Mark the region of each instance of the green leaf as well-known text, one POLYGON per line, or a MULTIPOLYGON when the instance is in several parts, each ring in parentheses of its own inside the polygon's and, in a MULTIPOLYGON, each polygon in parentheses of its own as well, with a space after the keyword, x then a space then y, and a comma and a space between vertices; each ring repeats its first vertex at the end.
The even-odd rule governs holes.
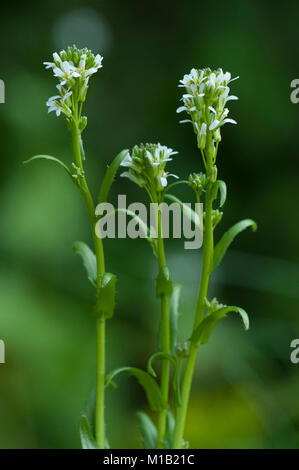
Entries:
POLYGON ((26 164, 38 159, 50 160, 58 164, 62 167, 64 168, 64 169, 69 175, 72 179, 72 175, 70 169, 60 160, 55 157, 47 155, 36 155, 25 161, 22 163, 26 164))
POLYGON ((91 427, 87 418, 84 414, 83 416, 82 414, 79 427, 80 431, 81 445, 83 449, 99 449, 99 448, 93 435, 91 429, 91 427))
MULTIPOLYGON (((85 414, 81 415, 86 418, 92 439, 97 447, 95 448, 98 448, 94 435, 95 431, 95 424, 94 426, 95 418, 96 397, 96 393, 95 389, 94 389, 86 405, 85 414)), ((105 445, 105 449, 110 449, 110 446, 107 438, 105 434, 104 439, 105 445)), ((80 429, 80 434, 81 432, 81 427, 80 429)))
POLYGON ((171 449, 173 440, 175 425, 175 420, 173 415, 170 410, 167 410, 167 411, 166 432, 164 442, 163 440, 164 448, 165 449, 171 449))
POLYGON ((173 388, 175 396, 176 406, 180 406, 181 402, 180 389, 180 380, 177 357, 172 354, 163 352, 157 352, 150 357, 147 366, 148 372, 154 377, 156 377, 156 374, 152 366, 153 363, 158 360, 167 360, 172 363, 173 367, 174 367, 173 382, 173 388))
POLYGON ((163 296, 170 297, 170 294, 171 296, 173 290, 173 286, 171 278, 168 267, 166 266, 165 266, 160 269, 158 276, 156 278, 156 297, 159 298, 163 296))
POLYGON ((149 404, 152 409, 156 411, 160 411, 167 408, 168 406, 164 399, 162 395, 159 387, 156 381, 146 372, 140 369, 133 367, 122 367, 115 370, 108 374, 106 381, 106 386, 108 386, 115 376, 119 374, 124 372, 131 376, 134 376, 142 387, 144 388, 149 404))
POLYGON ((224 204, 226 200, 227 192, 227 187, 225 182, 221 180, 217 180, 218 187, 220 192, 220 206, 221 208, 224 204))
POLYGON ((257 224, 253 220, 249 219, 244 219, 231 227, 228 231, 224 233, 222 237, 215 247, 214 254, 212 270, 216 268, 220 263, 228 248, 236 236, 241 232, 247 228, 251 226, 254 232, 257 228, 257 224))
POLYGON ((148 415, 144 412, 139 412, 138 411, 137 416, 139 422, 139 426, 142 436, 142 440, 144 445, 144 449, 156 449, 157 445, 158 435, 156 427, 148 415))
POLYGON ((82 258, 83 264, 87 272, 88 278, 91 283, 95 286, 96 286, 97 273, 97 266, 96 257, 94 253, 89 247, 87 244, 81 241, 78 241, 73 244, 73 251, 79 255, 82 258))
POLYGON ((200 220, 198 215, 192 208, 188 206, 179 199, 176 197, 170 194, 165 194, 165 198, 173 202, 178 203, 184 215, 195 224, 196 227, 200 227, 200 220))
POLYGON ((225 317, 226 317, 227 313, 232 312, 236 312, 240 314, 244 324, 245 329, 248 330, 249 328, 249 319, 247 314, 245 310, 239 307, 233 306, 226 306, 220 308, 204 318, 197 328, 195 330, 190 340, 192 343, 199 344, 205 344, 207 343, 214 328, 218 321, 225 317))
POLYGON ((114 159, 111 164, 107 169, 102 183, 98 202, 99 204, 105 202, 107 202, 110 189, 117 171, 122 162, 126 156, 128 152, 127 148, 126 150, 121 151, 114 159))
POLYGON ((171 345, 171 349, 174 350, 177 344, 177 331, 178 327, 179 309, 179 303, 182 286, 177 284, 174 284, 172 293, 169 299, 169 313, 170 327, 171 345))
POLYGON ((98 317, 112 318, 114 311, 115 307, 116 285, 116 276, 111 273, 105 273, 101 277, 100 284, 97 290, 97 295, 96 304, 94 310, 95 315, 98 317))

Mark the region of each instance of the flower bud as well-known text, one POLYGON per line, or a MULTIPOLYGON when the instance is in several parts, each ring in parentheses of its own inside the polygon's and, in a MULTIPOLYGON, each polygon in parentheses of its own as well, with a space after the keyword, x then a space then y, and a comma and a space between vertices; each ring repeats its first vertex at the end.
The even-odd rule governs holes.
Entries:
POLYGON ((160 144, 152 144, 149 143, 137 145, 132 149, 131 154, 129 152, 121 164, 120 165, 129 169, 120 175, 124 177, 127 177, 140 186, 146 188, 150 194, 163 191, 167 185, 167 179, 169 176, 178 177, 165 171, 165 167, 168 161, 172 161, 171 155, 176 154, 172 149, 160 144))

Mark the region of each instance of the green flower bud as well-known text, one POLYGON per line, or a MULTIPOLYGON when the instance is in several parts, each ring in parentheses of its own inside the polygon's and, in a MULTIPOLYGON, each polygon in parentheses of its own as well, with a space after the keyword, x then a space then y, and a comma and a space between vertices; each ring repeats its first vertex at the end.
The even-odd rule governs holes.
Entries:
POLYGON ((160 144, 141 144, 132 148, 131 155, 129 152, 121 164, 121 166, 128 168, 121 176, 126 177, 141 187, 145 187, 148 191, 150 193, 163 191, 167 184, 167 179, 169 176, 178 177, 165 171, 165 167, 168 161, 172 161, 171 155, 176 154, 172 149, 160 144))
POLYGON ((207 183, 207 178, 205 174, 203 173, 195 174, 197 173, 192 173, 191 175, 190 173, 188 180, 190 185, 195 192, 200 196, 203 190, 204 191, 206 189, 207 183))
POLYGON ((87 117, 85 116, 81 116, 79 124, 79 129, 81 133, 85 128, 87 125, 87 117))

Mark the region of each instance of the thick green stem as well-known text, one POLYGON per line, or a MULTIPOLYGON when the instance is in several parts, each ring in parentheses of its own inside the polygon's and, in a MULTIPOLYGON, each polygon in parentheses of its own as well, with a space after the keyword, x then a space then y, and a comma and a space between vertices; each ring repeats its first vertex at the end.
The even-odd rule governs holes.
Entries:
MULTIPOLYGON (((214 245, 213 240, 212 211, 212 203, 213 201, 211 192, 212 186, 210 182, 206 191, 205 202, 205 219, 203 245, 203 256, 200 286, 194 323, 193 330, 194 331, 204 317, 205 305, 205 301, 208 291, 214 245)), ((182 383, 181 404, 177 409, 176 418, 176 422, 173 441, 173 448, 178 449, 182 448, 184 430, 192 381, 197 354, 198 346, 191 344, 189 354, 186 363, 182 383)), ((210 158, 208 161, 208 168, 211 168, 212 163, 210 158)))
MULTIPOLYGON (((105 393, 105 319, 97 319, 97 352, 96 357, 97 361, 96 370, 96 396, 95 419, 95 433, 97 443, 100 449, 105 449, 105 424, 104 415, 105 393)), ((97 237, 95 231, 95 226, 96 222, 94 201, 91 194, 84 174, 80 144, 80 132, 77 125, 74 124, 72 132, 72 139, 74 158, 76 166, 79 168, 83 175, 80 179, 80 189, 85 201, 89 216, 93 239, 97 263, 97 279, 98 285, 101 281, 101 278, 105 271, 103 246, 101 238, 97 237)))
MULTIPOLYGON (((162 350, 165 354, 170 352, 170 326, 169 321, 168 298, 165 294, 161 298, 161 334, 162 350)), ((168 360, 162 360, 161 380, 160 389, 165 402, 168 402, 169 388, 170 365, 168 360)), ((166 266, 165 257, 163 235, 162 229, 161 212, 158 210, 158 257, 159 269, 160 269, 166 266)), ((160 410, 158 417, 158 448, 162 448, 164 447, 162 442, 165 437, 166 428, 167 410, 160 410)))
POLYGON ((98 445, 101 450, 105 448, 105 418, 104 414, 105 404, 105 319, 97 319, 97 353, 96 357, 97 361, 96 378, 96 397, 95 420, 95 430, 96 440, 98 445))

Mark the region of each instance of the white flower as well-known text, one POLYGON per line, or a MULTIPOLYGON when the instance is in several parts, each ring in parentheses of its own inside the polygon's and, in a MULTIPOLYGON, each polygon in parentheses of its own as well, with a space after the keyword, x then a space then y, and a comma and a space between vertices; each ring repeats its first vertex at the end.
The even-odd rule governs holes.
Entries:
POLYGON ((124 172, 120 176, 127 177, 141 187, 145 187, 151 195, 154 191, 161 192, 167 185, 167 177, 169 176, 178 177, 165 171, 165 165, 172 160, 171 156, 177 153, 171 149, 158 143, 159 144, 142 144, 133 148, 131 154, 128 151, 128 153, 120 165, 128 169, 124 172))
POLYGON ((205 149, 207 132, 212 132, 212 142, 218 142, 221 140, 220 129, 225 123, 232 123, 237 124, 234 120, 227 118, 229 110, 224 106, 230 101, 239 99, 234 95, 229 95, 230 89, 228 85, 239 77, 232 79, 229 72, 224 73, 221 68, 212 72, 210 69, 198 69, 192 68, 189 74, 185 74, 179 85, 185 87, 186 92, 182 97, 183 105, 177 109, 177 113, 186 112, 191 118, 179 122, 192 122, 197 137, 198 147, 203 150, 205 149))
POLYGON ((67 117, 71 117, 71 111, 70 106, 71 100, 68 99, 72 96, 72 91, 68 90, 66 90, 60 85, 57 86, 60 92, 60 95, 57 95, 50 98, 49 99, 46 103, 48 107, 48 113, 55 111, 57 116, 60 116, 61 113, 65 114, 67 117))
POLYGON ((72 63, 65 61, 60 63, 60 67, 55 66, 53 69, 54 76, 59 78, 60 80, 60 84, 63 85, 67 83, 71 78, 80 76, 77 71, 77 70, 72 63))
POLYGON ((61 106, 60 106, 58 101, 57 100, 61 99, 60 98, 59 94, 58 96, 54 96, 50 98, 49 99, 46 103, 47 106, 49 107, 48 112, 49 113, 53 111, 55 111, 57 116, 60 116, 61 112, 61 106))
POLYGON ((71 117, 79 102, 84 103, 88 88, 90 76, 98 71, 102 66, 103 57, 99 54, 95 56, 89 49, 79 49, 74 46, 61 51, 58 55, 57 51, 53 53, 53 62, 44 62, 46 69, 52 69, 54 77, 58 78, 59 82, 57 86, 60 95, 50 98, 47 103, 50 112, 55 110, 57 117, 62 113, 69 117, 71 117), (72 100, 69 99, 73 93, 72 100))

